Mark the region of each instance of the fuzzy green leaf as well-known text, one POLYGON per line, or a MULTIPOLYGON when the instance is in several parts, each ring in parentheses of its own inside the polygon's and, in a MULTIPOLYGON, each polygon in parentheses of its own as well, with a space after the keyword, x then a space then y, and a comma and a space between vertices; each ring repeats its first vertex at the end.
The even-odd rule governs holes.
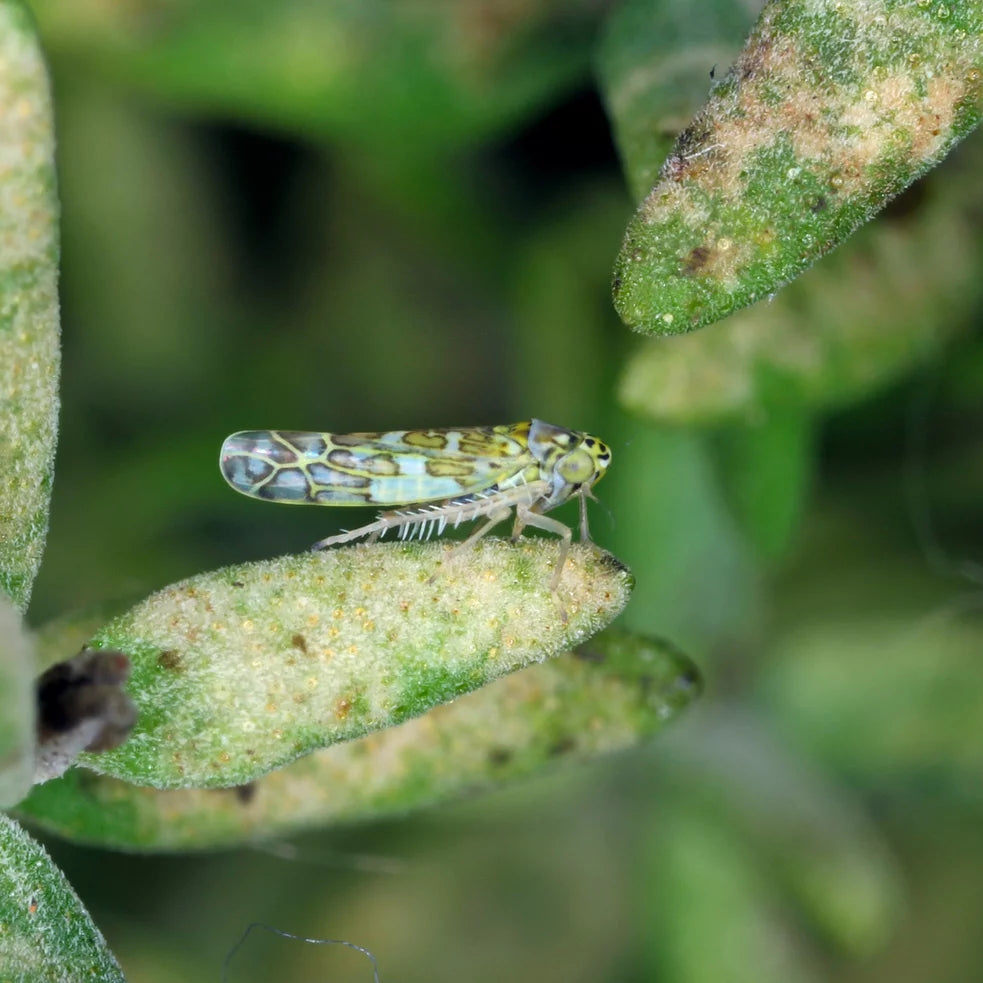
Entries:
POLYGON ((727 80, 715 89, 706 107, 679 139, 657 182, 630 224, 614 272, 615 304, 624 322, 640 331, 663 334, 685 332, 712 322, 778 289, 838 244, 894 196, 942 158, 978 122, 983 104, 983 3, 898 3, 887 0, 775 0, 769 3, 727 80))
POLYGON ((601 40, 598 56, 598 72, 618 147, 634 199, 639 202, 650 191, 676 137, 704 101, 712 85, 711 70, 716 68, 722 73, 738 53, 740 42, 754 22, 750 8, 755 3, 735 3, 731 0, 701 0, 698 15, 694 16, 694 0, 625 0, 614 7, 601 40))
POLYGON ((699 693, 699 681, 692 663, 666 644, 619 632, 606 631, 570 655, 524 669, 394 728, 318 751, 239 789, 154 790, 78 769, 36 790, 20 807, 20 815, 64 836, 112 847, 151 850, 205 848, 288 834, 304 827, 403 812, 532 774, 560 760, 592 756, 634 744, 666 725, 699 693))
POLYGON ((0 1, 0 147, 4 148, 0 171, 0 418, 0 594, 7 594, 21 610, 26 607, 40 562, 46 534, 57 428, 59 353, 57 282, 58 251, 53 132, 48 78, 29 18, 20 3, 0 1))
POLYGON ((762 415, 843 406, 889 384, 967 328, 983 292, 979 271, 983 253, 975 216, 983 204, 983 186, 978 179, 983 162, 983 141, 970 139, 889 214, 864 228, 854 239, 774 298, 732 315, 709 331, 646 341, 627 363, 620 385, 620 398, 625 407, 654 421, 683 425, 758 421, 762 415))
POLYGON ((34 653, 32 641, 24 628, 20 615, 5 597, 0 596, 0 808, 6 808, 20 801, 29 790, 33 781, 35 740, 34 697, 34 653))
POLYGON ((0 978, 7 983, 80 983, 84 980, 111 983, 124 979, 117 963, 69 883, 44 850, 12 819, 0 814, 0 978))
POLYGON ((89 644, 128 653, 133 665, 128 690, 139 708, 139 721, 128 741, 121 748, 79 760, 93 770, 157 788, 239 785, 316 749, 406 720, 514 670, 565 651, 603 628, 625 605, 631 589, 631 574, 608 554, 586 545, 571 548, 556 597, 549 588, 560 548, 554 542, 526 540, 516 545, 490 540, 457 552, 445 544, 379 544, 286 557, 202 574, 158 592, 101 630, 89 644))

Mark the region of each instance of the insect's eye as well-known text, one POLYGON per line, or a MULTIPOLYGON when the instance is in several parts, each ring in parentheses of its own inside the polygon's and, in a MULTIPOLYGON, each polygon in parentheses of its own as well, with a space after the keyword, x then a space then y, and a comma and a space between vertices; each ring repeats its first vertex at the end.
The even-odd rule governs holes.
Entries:
POLYGON ((596 472, 595 462, 594 458, 588 451, 581 448, 573 451, 561 458, 557 465, 557 470, 565 482, 572 484, 580 484, 592 478, 596 472))

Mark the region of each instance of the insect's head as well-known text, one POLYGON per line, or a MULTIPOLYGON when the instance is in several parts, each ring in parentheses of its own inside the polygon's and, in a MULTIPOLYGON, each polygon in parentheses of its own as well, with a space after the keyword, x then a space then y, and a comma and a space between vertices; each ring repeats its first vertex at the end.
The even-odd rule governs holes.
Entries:
POLYGON ((530 445, 552 480, 550 499, 553 505, 558 504, 584 489, 588 491, 604 474, 611 460, 611 451, 607 445, 592 435, 568 430, 534 420, 530 429, 530 445))
POLYGON ((555 466, 555 471, 562 481, 576 490, 585 485, 589 488, 602 478, 611 460, 611 452, 607 445, 591 435, 583 434, 579 442, 573 445, 570 450, 557 459, 555 466))

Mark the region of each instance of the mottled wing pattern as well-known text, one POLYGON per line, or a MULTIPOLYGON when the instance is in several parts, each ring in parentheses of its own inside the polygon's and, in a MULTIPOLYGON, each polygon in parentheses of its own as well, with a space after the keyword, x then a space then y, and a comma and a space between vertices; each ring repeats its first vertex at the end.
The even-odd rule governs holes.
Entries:
POLYGON ((337 434, 295 431, 244 431, 229 436, 223 444, 220 462, 224 478, 235 490, 253 497, 286 503, 393 506, 456 499, 515 486, 538 476, 538 465, 528 446, 529 422, 495 427, 394 431, 375 433, 337 434))

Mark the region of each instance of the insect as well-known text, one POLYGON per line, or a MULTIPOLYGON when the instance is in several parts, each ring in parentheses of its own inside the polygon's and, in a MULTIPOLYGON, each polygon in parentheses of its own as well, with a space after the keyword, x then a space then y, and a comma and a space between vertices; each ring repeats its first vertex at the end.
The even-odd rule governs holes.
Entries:
POLYGON ((225 480, 236 490, 251 497, 282 503, 395 507, 367 525, 319 541, 314 550, 366 537, 373 542, 394 528, 402 539, 424 538, 469 521, 484 519, 461 546, 472 544, 514 513, 513 540, 529 525, 561 536, 561 554, 551 588, 557 587, 572 537, 569 527, 544 514, 575 497, 580 501, 580 531, 582 540, 589 541, 586 501, 594 484, 603 476, 612 458, 609 448, 596 437, 536 420, 501 426, 343 434, 273 430, 243 431, 227 437, 221 448, 220 467, 225 480))

